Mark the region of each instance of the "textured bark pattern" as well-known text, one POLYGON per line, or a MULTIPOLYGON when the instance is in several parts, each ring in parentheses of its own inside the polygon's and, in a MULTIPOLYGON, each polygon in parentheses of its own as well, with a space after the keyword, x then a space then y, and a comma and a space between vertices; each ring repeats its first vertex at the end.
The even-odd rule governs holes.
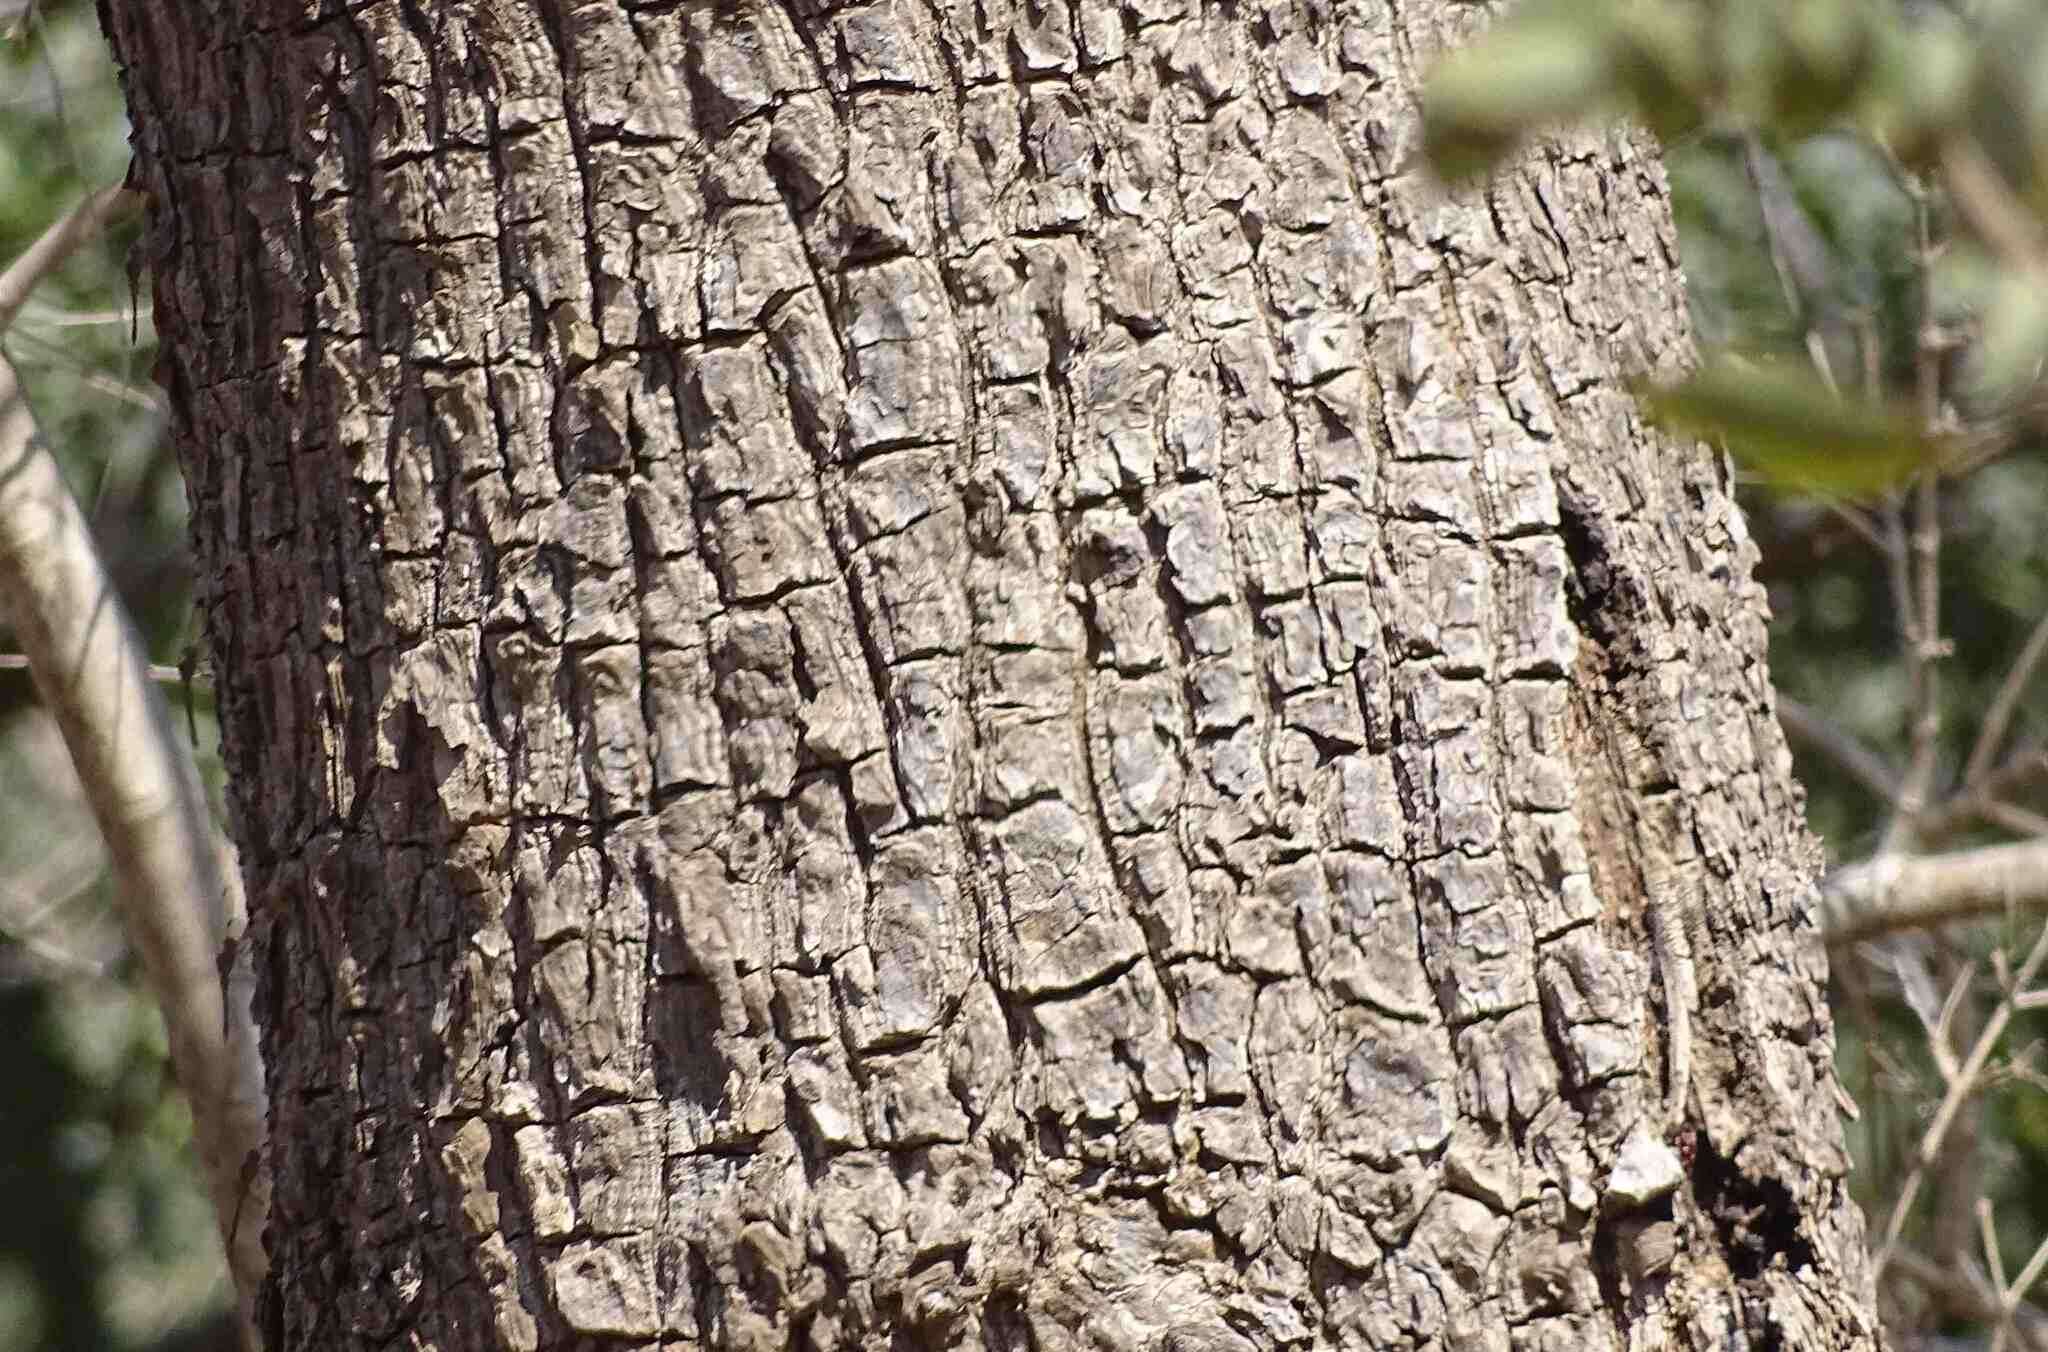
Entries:
POLYGON ((1808 846, 1767 686, 1762 602, 1721 463, 1647 435, 1618 381, 1688 351, 1660 170, 1620 136, 1555 148, 1481 198, 1444 202, 1407 174, 1416 72, 1474 11, 1441 3, 877 0, 873 3, 202 5, 103 0, 133 103, 168 387, 192 487, 234 809, 255 919, 277 1156, 272 1313, 285 1346, 1113 1349, 1870 1347, 1869 1289, 1834 1111, 1808 846), (1647 878, 1702 909, 1691 1123, 1665 1147, 1666 1010, 1643 914, 1647 878))

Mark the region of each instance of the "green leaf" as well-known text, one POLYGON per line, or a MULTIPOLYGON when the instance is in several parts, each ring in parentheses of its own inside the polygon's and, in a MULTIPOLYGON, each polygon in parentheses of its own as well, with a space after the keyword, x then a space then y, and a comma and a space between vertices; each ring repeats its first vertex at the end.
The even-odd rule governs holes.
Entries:
POLYGON ((1422 94, 1425 154, 1438 173, 1453 181, 1480 176, 1513 151, 1526 136, 1588 113, 1604 103, 1612 86, 1613 28, 1607 4, 1564 5, 1550 4, 1531 7, 1501 22, 1468 47, 1452 54, 1433 72, 1422 94))
POLYGON ((1985 314, 1982 341, 1973 356, 1972 379, 1977 392, 1995 403, 2004 401, 2040 381, 2043 358, 2048 358, 2048 288, 2036 277, 2008 276, 1995 294, 1985 314))
POLYGON ((1874 34, 1863 0, 1806 0, 1786 7, 1776 15, 1786 59, 1772 97, 1773 129, 1780 134, 1797 135, 1822 129, 1858 97, 1872 65, 1874 34))
POLYGON ((1871 79, 1865 89, 1861 115, 1865 124, 1903 163, 1921 167, 1931 160, 1943 139, 1966 123, 1980 56, 1974 39, 1958 22, 1938 11, 1938 16, 1909 27, 1895 24, 1880 29, 1871 79))
POLYGON ((1766 366, 1722 357, 1675 386, 1636 390, 1653 422, 1669 431, 1723 441, 1738 458, 1784 488, 1826 491, 1841 496, 1865 496, 1895 484, 1932 459, 1938 448, 1913 419, 1888 406, 1837 398, 1816 376, 1786 365, 1766 366))
POLYGON ((1615 75, 1630 97, 1636 115, 1667 145, 1696 129, 1706 117, 1713 81, 1703 17, 1695 5, 1669 0, 1639 0, 1618 14, 1614 63, 1615 75))

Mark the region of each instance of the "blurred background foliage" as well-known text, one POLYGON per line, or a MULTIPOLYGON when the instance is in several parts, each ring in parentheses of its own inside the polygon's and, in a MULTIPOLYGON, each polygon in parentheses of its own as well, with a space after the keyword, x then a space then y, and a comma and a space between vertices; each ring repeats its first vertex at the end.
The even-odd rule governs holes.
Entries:
MULTIPOLYGON (((100 842, 53 725, 39 713, 26 672, 0 666, 0 1087, 0 1351, 218 1347, 227 1292, 210 1210, 191 1159, 186 1105, 169 1078, 161 1021, 130 968, 110 899, 100 842)), ((157 661, 178 662, 190 609, 183 489, 150 376, 153 345, 147 291, 131 292, 125 255, 139 223, 132 220, 45 281, 5 337, 43 431, 94 526, 101 551, 157 661)), ((12 259, 91 189, 121 181, 129 161, 120 91, 90 3, 0 3, 0 181, 0 266, 12 259)), ((202 699, 190 724, 204 770, 217 775, 209 713, 202 699)), ((0 632, 0 655, 14 649, 0 632)))
MULTIPOLYGON (((1529 127, 1627 113, 1655 130, 1664 147, 1706 380, 1660 408, 1666 418, 1728 443, 1755 480, 1744 494, 1774 611, 1772 669, 1789 706, 1814 720, 1794 739, 1813 823, 1837 863, 1869 855, 1892 813, 1873 781, 1906 774, 1916 701, 1936 702, 1930 794, 1950 793, 1963 775, 1984 710, 2048 607, 2048 468, 2041 374, 2048 327, 2048 6, 2037 0, 1532 0, 1441 71, 1425 99, 1427 149, 1443 173, 1473 177, 1519 146, 1529 127), (1911 532, 1939 533, 1939 683, 1916 687, 1898 565, 1911 532), (1935 476, 1930 497, 1871 483, 1920 469, 1935 476), (1824 740, 1853 742, 1871 761, 1859 775, 1824 740)), ((188 1159, 188 1121, 166 1071, 160 1024, 133 978, 107 899, 98 842, 56 738, 0 633, 0 1085, 0 1351, 223 1347, 225 1287, 209 1214, 188 1159)), ((146 299, 125 271, 131 223, 46 281, 6 341, 156 662, 179 663, 191 628, 182 487, 149 374, 153 342, 146 299)), ((0 0, 0 261, 9 260, 90 189, 121 180, 128 161, 120 93, 90 6, 81 0, 0 0)), ((1958 927, 1835 953, 1842 1070, 1863 1114, 1852 1126, 1857 1190, 1878 1227, 1941 1081, 1921 1023, 1929 992, 2014 937, 2005 926, 1958 927)), ((1918 1250, 1960 1269, 1984 1262, 1968 1205, 1958 1226, 1943 1202, 1988 1200, 2008 1253, 2026 1253, 2048 1229, 2048 1095, 2024 1052, 2041 1027, 2027 1015, 1908 1236, 1918 1250)), ((1940 844, 1953 847, 2048 830, 2048 773, 2019 773, 2003 788, 2003 814, 1963 818, 1940 844)), ((1933 1337, 1982 1342, 1987 1328, 1912 1282, 1886 1285, 1887 1315, 1902 1347, 1933 1337)), ((1999 759, 2023 770, 2048 742, 2048 681, 2026 685, 1999 759)), ((209 777, 219 774, 204 691, 172 684, 209 777)))

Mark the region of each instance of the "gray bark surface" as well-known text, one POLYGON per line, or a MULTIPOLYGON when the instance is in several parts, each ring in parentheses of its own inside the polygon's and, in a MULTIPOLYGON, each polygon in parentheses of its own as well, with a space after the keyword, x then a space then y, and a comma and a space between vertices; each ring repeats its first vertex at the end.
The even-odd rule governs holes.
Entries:
POLYGON ((281 1346, 1108 1349, 1874 1347, 1871 1293, 1836 1112, 1807 837, 1767 681, 1763 603, 1723 462, 1646 430, 1621 382, 1689 359, 1675 249, 1655 159, 1620 133, 1551 146, 1485 194, 1448 201, 1410 172, 1416 74, 1473 12, 1451 3, 1191 5, 1184 0, 783 3, 102 4, 132 105, 167 386, 190 484, 272 1096, 271 1335, 281 1346), (1677 919, 1691 981, 1658 971, 1650 905, 1677 919))

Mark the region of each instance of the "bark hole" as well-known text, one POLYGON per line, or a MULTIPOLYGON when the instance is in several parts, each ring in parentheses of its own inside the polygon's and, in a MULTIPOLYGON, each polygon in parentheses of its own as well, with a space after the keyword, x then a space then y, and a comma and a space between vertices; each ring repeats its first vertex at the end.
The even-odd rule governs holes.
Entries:
POLYGON ((1607 606, 1614 579, 1607 542, 1600 533, 1598 518, 1586 504, 1559 486, 1559 533, 1571 568, 1565 587, 1566 612, 1577 630, 1604 645, 1616 637, 1614 620, 1607 606))
POLYGON ((1746 1281, 1760 1276, 1782 1258, 1786 1270, 1796 1273, 1816 1261, 1808 1238, 1801 1233, 1799 1212, 1786 1185, 1776 1178, 1748 1176, 1736 1161, 1719 1153, 1703 1133, 1696 1142, 1693 1169, 1693 1190, 1702 1211, 1712 1220, 1726 1261, 1737 1279, 1746 1281))

